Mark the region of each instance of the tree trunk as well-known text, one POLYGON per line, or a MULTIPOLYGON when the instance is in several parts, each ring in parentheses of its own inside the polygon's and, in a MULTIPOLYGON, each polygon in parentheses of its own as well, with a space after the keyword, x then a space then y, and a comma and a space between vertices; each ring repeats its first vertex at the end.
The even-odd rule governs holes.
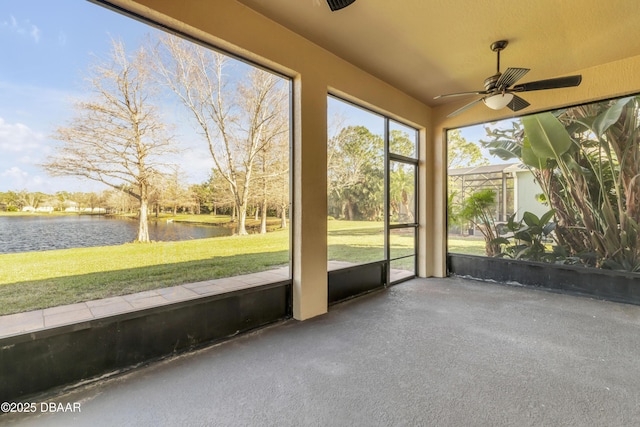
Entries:
POLYGON ((352 220, 354 219, 354 215, 353 206, 351 202, 352 201, 347 201, 346 204, 345 209, 346 207, 346 219, 348 220, 352 220))
POLYGON ((261 234, 265 234, 267 233, 267 229, 266 225, 267 221, 267 202, 266 197, 265 197, 262 202, 261 213, 261 225, 260 232, 261 234))
MULTIPOLYGON (((139 220, 138 235, 136 241, 139 242, 146 243, 150 242, 149 236, 148 223, 148 201, 146 195, 142 196, 140 201, 139 220)), ((141 192, 146 194, 146 190, 141 192)))
POLYGON ((286 210, 287 206, 286 204, 282 204, 281 209, 281 228, 287 228, 287 215, 286 210))
POLYGON ((243 204, 238 206, 238 219, 237 234, 240 235, 246 235, 248 234, 246 230, 246 214, 247 208, 246 204, 243 204))

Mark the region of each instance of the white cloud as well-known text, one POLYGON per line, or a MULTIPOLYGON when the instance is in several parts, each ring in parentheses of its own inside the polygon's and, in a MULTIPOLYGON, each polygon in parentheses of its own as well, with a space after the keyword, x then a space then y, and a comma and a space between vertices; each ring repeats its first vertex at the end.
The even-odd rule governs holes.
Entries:
POLYGON ((200 146, 190 148, 182 154, 182 156, 178 161, 181 167, 187 172, 189 181, 193 183, 201 183, 208 179, 212 169, 215 166, 209 150, 204 148, 204 144, 200 144, 200 146))
POLYGON ((30 165, 36 164, 42 160, 39 156, 35 157, 30 155, 26 155, 19 158, 17 161, 19 163, 30 165))
POLYGON ((31 129, 26 125, 19 123, 12 124, 6 123, 4 119, 0 118, 0 152, 9 152, 14 153, 23 152, 27 152, 39 149, 42 145, 45 139, 44 135, 31 129))
POLYGON ((12 15, 10 15, 9 21, 3 21, 0 25, 1 28, 7 28, 12 32, 22 36, 27 36, 32 38, 35 43, 39 43, 41 36, 41 31, 39 27, 33 24, 31 24, 29 20, 27 20, 20 22, 12 15))
POLYGON ((65 46, 67 42, 67 35, 62 31, 61 30, 58 34, 58 45, 61 46, 65 46))
POLYGON ((50 177, 37 170, 30 171, 14 167, 8 169, 0 172, 0 191, 15 191, 26 190, 30 192, 42 192, 46 194, 54 194, 58 191, 63 191, 99 192, 105 190, 106 187, 97 183, 82 180, 72 177, 50 177))
POLYGON ((1 183, 3 190, 11 190, 16 191, 26 189, 29 191, 39 191, 46 192, 52 188, 52 180, 44 177, 38 174, 33 174, 16 166, 14 166, 5 170, 0 173, 1 183))
POLYGON ((31 29, 30 34, 31 36, 37 44, 40 40, 40 36, 41 32, 39 28, 35 25, 31 25, 31 29))
POLYGON ((28 173, 22 170, 19 167, 15 166, 3 171, 0 175, 0 176, 5 177, 12 178, 25 179, 28 175, 28 173))

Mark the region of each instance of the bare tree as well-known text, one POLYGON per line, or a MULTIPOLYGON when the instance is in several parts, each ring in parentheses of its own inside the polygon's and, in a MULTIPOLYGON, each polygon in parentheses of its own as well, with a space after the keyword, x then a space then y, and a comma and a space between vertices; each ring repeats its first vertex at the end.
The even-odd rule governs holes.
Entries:
POLYGON ((129 56, 123 43, 114 40, 110 57, 107 62, 97 63, 90 71, 88 80, 93 96, 90 100, 75 102, 76 115, 67 126, 58 128, 52 136, 63 143, 43 166, 53 176, 75 176, 99 182, 128 194, 139 202, 139 225, 136 241, 149 242, 147 218, 150 187, 153 177, 168 166, 164 163, 165 156, 176 151, 172 139, 167 133, 167 126, 161 121, 159 112, 152 102, 156 86, 149 71, 149 57, 143 48, 129 56))
POLYGON ((43 197, 42 193, 33 192, 29 192, 25 189, 18 193, 20 204, 20 208, 28 207, 30 208, 37 209, 43 197))
POLYGON ((163 80, 176 94, 193 117, 200 133, 206 141, 216 168, 228 183, 238 212, 237 234, 247 234, 245 223, 248 203, 256 158, 265 145, 284 130, 279 126, 287 97, 286 87, 281 79, 270 73, 254 68, 236 85, 224 75, 228 60, 224 55, 172 36, 168 35, 161 38, 156 54, 159 73, 163 80))
POLYGON ((260 233, 263 234, 267 232, 267 210, 270 208, 275 208, 280 212, 281 218, 281 228, 287 228, 286 216, 289 205, 289 141, 287 132, 283 132, 275 138, 264 145, 257 158, 257 174, 256 178, 257 186, 254 197, 260 213, 260 233))
POLYGON ((188 187, 186 175, 178 166, 175 166, 172 172, 168 173, 154 181, 154 186, 157 193, 157 203, 164 208, 170 208, 173 215, 177 215, 179 208, 188 208, 192 211, 193 197, 188 187))
POLYGON ((111 190, 105 192, 106 200, 106 204, 110 212, 119 213, 124 213, 129 212, 133 210, 133 202, 135 201, 127 192, 119 190, 111 190))

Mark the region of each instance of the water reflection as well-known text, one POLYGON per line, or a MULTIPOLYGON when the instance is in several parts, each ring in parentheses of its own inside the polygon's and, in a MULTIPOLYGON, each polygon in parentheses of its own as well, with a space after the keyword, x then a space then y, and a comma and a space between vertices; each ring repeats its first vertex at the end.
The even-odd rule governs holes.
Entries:
MULTIPOLYGON (((0 217, 0 253, 9 253, 85 247, 117 245, 132 241, 136 238, 138 224, 137 220, 117 219, 101 216, 81 215, 79 216, 14 216, 0 217)), ((151 240, 160 241, 178 241, 231 235, 233 230, 220 226, 197 225, 181 223, 160 221, 149 222, 149 231, 151 240)))

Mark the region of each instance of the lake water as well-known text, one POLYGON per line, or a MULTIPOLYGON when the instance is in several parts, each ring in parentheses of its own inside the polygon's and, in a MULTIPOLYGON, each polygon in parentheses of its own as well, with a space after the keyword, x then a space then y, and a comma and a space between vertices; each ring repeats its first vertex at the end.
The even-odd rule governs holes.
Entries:
MULTIPOLYGON (((93 215, 55 216, 37 215, 39 216, 0 216, 0 253, 7 253, 50 250, 83 247, 118 245, 133 241, 137 237, 138 220, 118 219, 93 215)), ((160 221, 149 221, 149 231, 151 240, 160 241, 178 241, 231 235, 233 230, 222 226, 212 226, 160 221)))

